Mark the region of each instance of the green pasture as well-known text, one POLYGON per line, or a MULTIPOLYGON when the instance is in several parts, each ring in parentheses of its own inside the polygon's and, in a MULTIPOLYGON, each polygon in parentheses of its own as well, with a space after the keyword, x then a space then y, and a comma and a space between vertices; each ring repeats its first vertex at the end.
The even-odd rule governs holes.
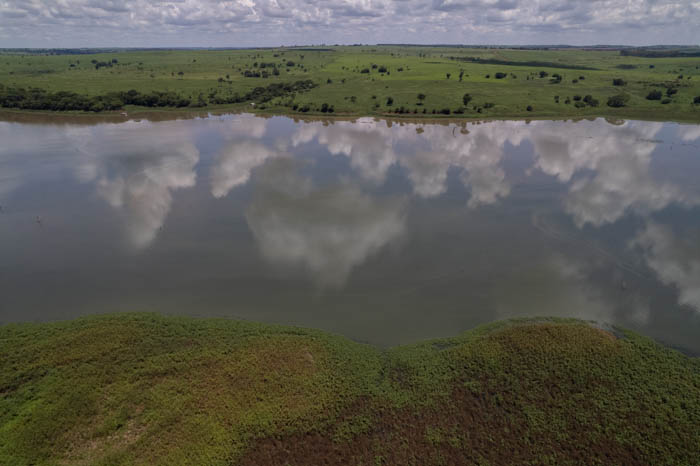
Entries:
POLYGON ((320 114, 324 102, 337 116, 384 115, 419 116, 447 116, 461 118, 566 118, 601 116, 663 120, 700 121, 700 104, 692 103, 700 94, 700 57, 654 58, 623 56, 617 51, 474 49, 451 47, 340 46, 336 47, 214 51, 200 50, 127 51, 107 54, 63 55, 0 54, 0 84, 8 88, 41 88, 52 92, 67 91, 92 96, 133 89, 143 93, 172 91, 195 102, 201 96, 211 109, 250 107, 249 103, 224 106, 212 104, 215 96, 242 95, 254 88, 275 83, 311 79, 319 86, 308 92, 278 97, 268 102, 257 102, 256 111, 266 113, 301 113, 320 114), (627 104, 619 109, 606 106, 608 97, 621 93, 627 96, 627 104), (599 102, 598 106, 577 104, 575 97, 590 95, 599 102), (243 77, 245 71, 261 71, 264 62, 269 77, 243 77), (665 94, 661 100, 646 100, 647 94, 658 88, 665 94), (475 58, 500 62, 495 64, 467 61, 475 58), (622 78, 627 85, 614 87, 613 79, 622 78), (93 61, 113 64, 97 70, 93 61), (464 107, 463 94, 470 94, 472 100, 464 107), (562 76, 558 83, 551 81, 554 74, 562 76), (507 76, 496 80, 497 73, 507 76), (669 88, 676 93, 666 96, 669 88))

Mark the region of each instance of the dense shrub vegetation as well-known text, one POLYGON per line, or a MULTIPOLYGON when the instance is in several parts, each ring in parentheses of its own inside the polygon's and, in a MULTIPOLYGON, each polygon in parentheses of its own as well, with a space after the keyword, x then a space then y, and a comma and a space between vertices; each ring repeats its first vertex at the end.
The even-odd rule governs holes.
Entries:
POLYGON ((614 108, 620 108, 625 106, 629 100, 629 96, 624 94, 618 94, 608 98, 607 105, 614 108))
POLYGON ((696 465, 700 433, 700 362, 631 332, 617 329, 612 333, 575 320, 545 319, 488 324, 455 337, 382 350, 319 331, 222 319, 199 319, 123 313, 48 324, 9 324, 0 328, 0 465, 108 465, 112 466, 229 465, 233 466, 384 465, 696 465))
MULTIPOLYGON (((96 112, 121 109, 126 105, 133 105, 145 107, 173 107, 200 106, 208 104, 202 97, 195 102, 174 92, 160 92, 142 93, 135 90, 131 90, 124 92, 113 92, 105 95, 91 96, 82 95, 72 92, 61 91, 53 93, 42 89, 6 88, 0 84, 0 107, 37 110, 68 111, 89 111, 96 112)), ((264 87, 257 87, 243 95, 235 94, 228 96, 223 96, 213 93, 210 97, 210 103, 219 104, 232 104, 250 101, 267 102, 276 97, 309 90, 317 85, 311 80, 301 80, 293 83, 274 83, 264 87)))

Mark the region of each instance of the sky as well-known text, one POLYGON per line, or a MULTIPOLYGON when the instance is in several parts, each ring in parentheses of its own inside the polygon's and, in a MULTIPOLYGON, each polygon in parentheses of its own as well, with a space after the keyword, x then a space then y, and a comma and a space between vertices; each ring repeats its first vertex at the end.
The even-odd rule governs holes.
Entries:
POLYGON ((0 0, 0 47, 238 47, 323 44, 387 43, 535 45, 544 44, 592 45, 597 44, 633 45, 676 44, 700 44, 700 0, 349 0, 0 0))

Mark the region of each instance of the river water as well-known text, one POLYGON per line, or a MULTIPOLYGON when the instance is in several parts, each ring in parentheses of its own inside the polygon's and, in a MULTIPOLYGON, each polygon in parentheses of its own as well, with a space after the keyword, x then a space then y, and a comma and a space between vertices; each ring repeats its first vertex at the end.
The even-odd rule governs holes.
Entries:
POLYGON ((695 354, 700 353, 700 125, 630 121, 514 121, 456 124, 400 123, 362 119, 354 121, 302 122, 283 117, 261 118, 246 114, 160 122, 134 121, 101 124, 0 122, 0 322, 59 320, 103 312, 148 311, 199 316, 220 316, 320 328, 384 347, 455 334, 485 322, 513 317, 546 316, 575 317, 628 327, 695 354))

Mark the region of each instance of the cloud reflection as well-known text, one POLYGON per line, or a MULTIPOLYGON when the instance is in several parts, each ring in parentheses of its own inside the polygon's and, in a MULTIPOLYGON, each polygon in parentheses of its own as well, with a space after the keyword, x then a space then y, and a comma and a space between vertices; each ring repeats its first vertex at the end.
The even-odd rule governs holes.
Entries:
POLYGON ((679 294, 679 303, 690 306, 700 313, 700 231, 695 231, 685 237, 680 237, 674 234, 670 227, 653 222, 648 222, 645 228, 638 233, 630 244, 642 249, 644 258, 647 264, 657 275, 664 284, 677 287, 679 294))
POLYGON ((302 267, 306 269, 315 283, 321 287, 341 287, 349 278, 351 271, 385 246, 403 234, 405 227, 404 200, 394 198, 374 198, 362 192, 358 186, 350 181, 328 186, 316 186, 310 178, 301 174, 299 163, 291 159, 277 159, 266 164, 256 177, 254 199, 247 213, 247 220, 263 255, 271 263, 302 267))
POLYGON ((93 136, 86 145, 80 132, 74 136, 80 155, 81 162, 75 168, 76 177, 82 182, 95 182, 97 194, 111 206, 122 211, 126 222, 127 235, 131 244, 138 248, 144 248, 154 240, 164 223, 171 208, 173 190, 195 186, 196 180, 195 166, 199 160, 199 150, 189 141, 190 136, 179 131, 176 124, 157 125, 129 123, 122 125, 111 125, 93 128, 101 137, 93 136), (101 142, 99 148, 92 145, 97 139, 101 142))

